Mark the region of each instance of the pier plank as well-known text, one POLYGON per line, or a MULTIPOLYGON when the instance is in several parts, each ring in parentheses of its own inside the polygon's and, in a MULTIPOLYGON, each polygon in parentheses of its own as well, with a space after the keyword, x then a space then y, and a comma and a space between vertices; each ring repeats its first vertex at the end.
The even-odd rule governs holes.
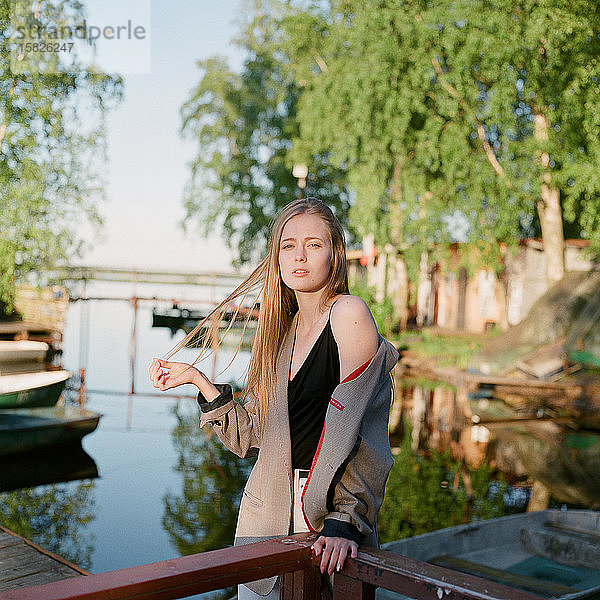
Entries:
POLYGON ((5 528, 0 526, 0 592, 23 587, 53 582, 75 577, 79 577, 88 573, 65 560, 43 549, 26 539, 5 528))

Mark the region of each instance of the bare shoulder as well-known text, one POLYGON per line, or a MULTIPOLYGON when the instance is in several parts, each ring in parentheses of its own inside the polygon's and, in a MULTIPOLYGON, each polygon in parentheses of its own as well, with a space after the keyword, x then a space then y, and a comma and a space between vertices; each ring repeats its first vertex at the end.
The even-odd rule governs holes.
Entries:
POLYGON ((337 322, 341 325, 349 325, 351 321, 359 321, 355 324, 360 325, 370 321, 374 327, 375 325, 370 309, 363 299, 357 296, 351 295, 340 295, 337 299, 331 313, 331 320, 333 327, 337 322))
POLYGON ((378 345, 378 331, 370 310, 366 303, 360 297, 349 295, 343 295, 338 298, 331 312, 331 328, 339 349, 341 374, 342 379, 348 374, 370 359, 376 353, 378 345))

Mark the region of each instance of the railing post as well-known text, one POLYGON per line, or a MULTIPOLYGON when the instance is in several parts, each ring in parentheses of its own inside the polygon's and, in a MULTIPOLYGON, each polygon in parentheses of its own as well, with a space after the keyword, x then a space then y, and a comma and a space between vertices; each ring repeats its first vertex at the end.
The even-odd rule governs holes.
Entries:
POLYGON ((340 573, 336 573, 333 577, 333 600, 345 600, 349 599, 356 600, 374 600, 376 587, 368 583, 348 577, 340 573))
POLYGON ((316 567, 312 567, 302 570, 284 573, 281 576, 281 600, 319 600, 321 595, 321 580, 319 571, 316 567))

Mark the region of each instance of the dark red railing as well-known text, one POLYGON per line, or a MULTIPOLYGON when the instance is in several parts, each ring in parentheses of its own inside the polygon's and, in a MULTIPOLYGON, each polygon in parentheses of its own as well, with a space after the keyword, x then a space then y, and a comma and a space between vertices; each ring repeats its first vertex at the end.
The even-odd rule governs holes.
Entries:
MULTIPOLYGON (((319 600, 322 594, 320 573, 317 567, 320 559, 313 555, 310 547, 316 536, 312 534, 296 534, 254 544, 218 550, 120 570, 73 578, 42 585, 17 589, 0 593, 1 600, 170 600, 219 589, 277 574, 282 575, 281 600, 319 600)), ((541 600, 541 597, 472 576, 411 559, 386 551, 366 548, 354 559, 348 559, 342 571, 333 577, 333 600, 373 600, 377 585, 417 599, 472 600, 541 600)))

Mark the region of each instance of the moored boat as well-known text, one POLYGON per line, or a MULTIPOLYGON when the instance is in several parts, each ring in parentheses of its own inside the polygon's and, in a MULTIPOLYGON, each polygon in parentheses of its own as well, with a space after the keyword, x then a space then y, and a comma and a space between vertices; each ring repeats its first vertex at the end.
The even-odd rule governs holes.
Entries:
MULTIPOLYGON (((600 597, 600 512, 589 510, 546 510, 502 517, 449 528, 385 544, 384 549, 412 558, 483 578, 541 596, 558 600, 570 600, 600 597)), ((407 598, 403 595, 384 590, 378 590, 377 596, 380 600, 407 598)))
POLYGON ((68 380, 72 375, 69 371, 58 370, 6 375, 0 376, 0 409, 24 407, 42 407, 55 405, 68 380))
POLYGON ((99 413, 94 412, 77 407, 68 406, 64 407, 8 409, 0 410, 0 456, 34 451, 40 449, 79 441, 86 435, 95 430, 101 417, 99 413))
MULTIPOLYGON (((196 327, 198 323, 206 318, 207 312, 182 308, 175 305, 169 309, 161 310, 154 308, 152 312, 152 327, 160 327, 169 328, 172 334, 176 333, 179 329, 183 330, 186 334, 196 327)), ((243 329, 246 328, 250 331, 254 331, 258 317, 258 307, 247 308, 243 307, 237 312, 228 311, 223 314, 221 320, 221 328, 243 329)))
POLYGON ((45 342, 26 340, 0 340, 0 375, 22 372, 30 372, 43 370, 44 366, 44 362, 49 350, 49 346, 45 342))

